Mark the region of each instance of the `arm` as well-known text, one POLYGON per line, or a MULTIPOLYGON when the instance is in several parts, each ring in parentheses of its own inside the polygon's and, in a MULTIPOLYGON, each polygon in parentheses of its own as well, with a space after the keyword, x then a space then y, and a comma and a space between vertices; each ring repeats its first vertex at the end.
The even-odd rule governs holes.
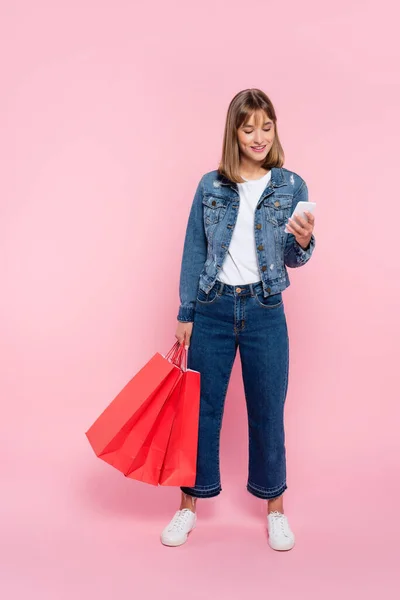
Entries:
POLYGON ((192 204, 188 220, 184 244, 180 276, 179 290, 180 304, 177 319, 182 322, 193 322, 200 275, 205 263, 207 254, 207 241, 204 228, 202 198, 203 200, 203 191, 202 178, 198 184, 192 204))
MULTIPOLYGON (((315 238, 312 233, 310 242, 307 248, 303 249, 297 241, 295 237, 292 233, 287 234, 284 252, 284 261, 286 266, 293 268, 299 267, 307 263, 310 258, 315 247, 315 238)), ((293 198, 291 210, 294 211, 299 201, 308 201, 308 189, 304 179, 293 198)))

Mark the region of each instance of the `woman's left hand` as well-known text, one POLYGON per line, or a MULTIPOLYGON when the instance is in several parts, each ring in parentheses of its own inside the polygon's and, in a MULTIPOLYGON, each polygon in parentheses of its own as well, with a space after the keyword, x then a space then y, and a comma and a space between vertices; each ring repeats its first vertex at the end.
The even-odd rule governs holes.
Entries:
POLYGON ((294 215, 294 218, 289 218, 289 221, 286 227, 289 233, 292 233, 298 243, 303 249, 307 248, 311 240, 312 233, 314 228, 315 218, 309 211, 305 211, 308 221, 304 219, 298 215, 294 215))

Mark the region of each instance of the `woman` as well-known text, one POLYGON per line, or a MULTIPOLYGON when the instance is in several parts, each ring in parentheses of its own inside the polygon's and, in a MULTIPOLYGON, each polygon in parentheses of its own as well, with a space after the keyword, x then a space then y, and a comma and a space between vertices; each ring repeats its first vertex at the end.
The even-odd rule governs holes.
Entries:
POLYGON ((294 544, 294 536, 283 508, 283 493, 287 489, 284 422, 284 405, 288 386, 289 344, 282 291, 290 285, 286 267, 300 267, 310 259, 315 246, 313 231, 314 217, 306 211, 307 218, 289 218, 298 202, 308 200, 307 184, 299 175, 282 167, 285 157, 278 135, 276 114, 270 99, 259 89, 248 89, 238 93, 229 104, 225 127, 222 157, 218 170, 206 173, 199 182, 190 211, 183 252, 180 281, 180 302, 176 338, 188 348, 188 367, 201 372, 201 390, 196 481, 192 488, 182 487, 181 506, 160 536, 162 543, 171 546, 182 545, 196 524, 196 503, 198 498, 214 497, 221 492, 219 465, 219 440, 226 392, 237 349, 240 353, 248 417, 249 443, 248 492, 267 502, 267 524, 269 545, 276 550, 290 550, 294 544))

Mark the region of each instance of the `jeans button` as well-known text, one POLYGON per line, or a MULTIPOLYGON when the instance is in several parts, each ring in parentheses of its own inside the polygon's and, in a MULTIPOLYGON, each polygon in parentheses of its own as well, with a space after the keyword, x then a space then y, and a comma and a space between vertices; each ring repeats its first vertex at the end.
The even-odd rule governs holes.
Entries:
POLYGON ((240 287, 237 287, 236 290, 237 293, 240 293, 242 291, 240 287))

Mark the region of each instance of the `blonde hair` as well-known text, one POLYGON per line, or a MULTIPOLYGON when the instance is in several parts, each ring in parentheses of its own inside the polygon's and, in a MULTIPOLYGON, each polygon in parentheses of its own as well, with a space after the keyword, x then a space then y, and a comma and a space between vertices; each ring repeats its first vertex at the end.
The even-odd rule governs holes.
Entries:
POLYGON ((273 167, 281 167, 284 163, 284 152, 278 136, 276 112, 270 99, 264 92, 258 89, 253 88, 243 90, 234 96, 229 105, 225 125, 223 142, 222 157, 218 168, 218 172, 234 182, 239 183, 244 181, 239 172, 240 162, 240 156, 237 132, 237 129, 245 123, 255 111, 261 110, 265 112, 269 119, 273 120, 275 133, 274 140, 270 150, 261 166, 265 169, 270 169, 273 167))

